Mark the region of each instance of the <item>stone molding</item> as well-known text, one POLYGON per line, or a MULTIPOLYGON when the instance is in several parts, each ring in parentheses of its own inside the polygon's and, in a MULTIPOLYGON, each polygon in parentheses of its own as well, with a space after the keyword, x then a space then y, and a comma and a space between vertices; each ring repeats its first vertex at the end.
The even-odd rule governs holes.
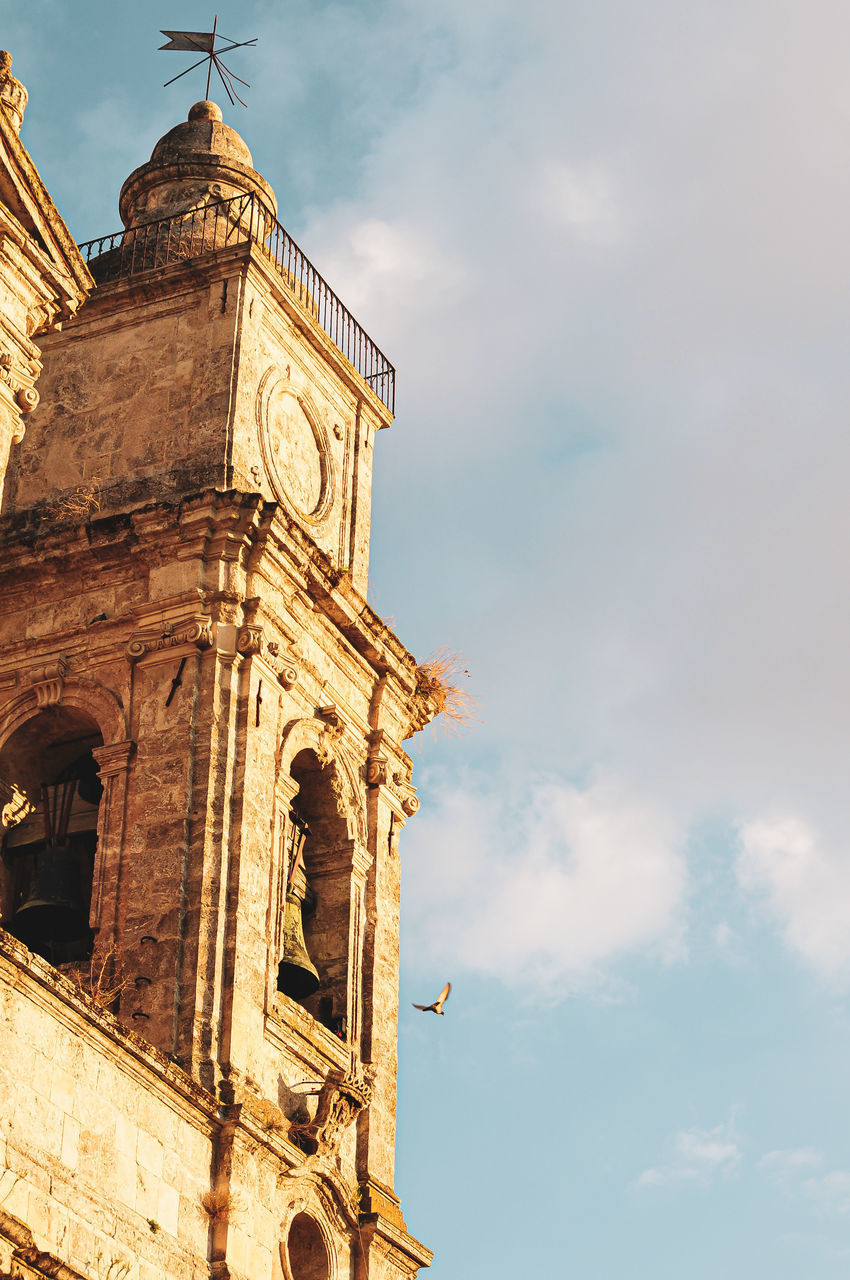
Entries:
POLYGON ((239 628, 236 644, 237 652, 246 657, 260 656, 272 670, 281 686, 287 690, 292 689, 298 681, 300 673, 299 665, 290 654, 283 653, 277 641, 267 641, 262 625, 254 623, 246 623, 239 628))
POLYGON ((176 623, 168 622, 156 628, 150 628, 134 632, 127 645, 127 653, 132 662, 151 652, 160 651, 182 645, 193 645, 202 650, 211 646, 213 639, 209 617, 197 615, 176 623))
MULTIPOLYGON (((65 705, 81 710, 95 721, 106 745, 123 741, 127 732, 126 716, 122 704, 112 691, 95 680, 69 675, 61 676, 62 685, 58 701, 65 705)), ((31 685, 10 699, 0 710, 0 748, 4 745, 13 732, 42 709, 38 699, 37 685, 31 685)), ((41 672, 39 683, 51 683, 59 680, 58 674, 44 678, 45 667, 59 666, 59 659, 54 659, 52 663, 45 663, 37 670, 41 672)))

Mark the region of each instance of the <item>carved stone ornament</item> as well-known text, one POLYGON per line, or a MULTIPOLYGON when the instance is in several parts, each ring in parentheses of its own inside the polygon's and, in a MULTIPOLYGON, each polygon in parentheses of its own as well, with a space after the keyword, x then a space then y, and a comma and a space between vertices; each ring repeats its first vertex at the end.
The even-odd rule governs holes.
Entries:
POLYGON ((15 393, 15 400, 21 412, 27 414, 31 412, 37 407, 40 398, 39 393, 34 387, 22 387, 15 393))
POLYGON ((360 1112, 371 1103, 372 1093, 371 1077, 352 1057, 347 1070, 336 1068, 330 1070, 322 1086, 318 1101, 316 1116, 305 1129, 305 1133, 316 1141, 319 1155, 336 1158, 345 1132, 360 1112))
POLYGON ((404 813, 408 816, 412 816, 418 811, 420 804, 415 789, 404 772, 397 770, 391 773, 389 759, 381 754, 374 754, 369 757, 366 767, 366 784, 371 787, 386 786, 397 799, 404 813))
POLYGON ((9 117, 16 132, 20 132, 22 121, 28 98, 26 87, 11 73, 12 61, 12 55, 4 49, 0 53, 0 106, 9 117))
POLYGON ((389 780, 389 763, 386 757, 378 756, 373 756, 367 761, 366 772, 367 785, 372 786, 387 785, 389 780))
POLYGON ((67 659, 62 655, 40 666, 31 672, 31 680, 36 696, 39 710, 60 703, 63 695, 68 663, 67 659))
POLYGON ((262 627, 255 624, 246 624, 239 628, 236 646, 238 652, 245 656, 263 653, 264 639, 262 627))
POLYGON ((414 788, 410 788, 407 793, 402 798, 402 809, 408 816, 412 816, 416 814, 420 807, 420 802, 416 794, 414 788))
POLYGON ((332 729, 339 731, 343 730, 343 720, 338 708, 333 702, 316 707, 316 714, 332 729))
POLYGON ((274 641, 266 642, 261 626, 249 624, 240 628, 237 649, 245 655, 262 654, 265 660, 275 673, 279 683, 287 690, 293 688, 297 682, 300 674, 299 667, 290 654, 281 653, 279 644, 274 641))
POLYGON ((182 621, 176 624, 167 623, 162 626, 138 631, 132 637, 127 646, 127 653, 134 661, 147 653, 179 645, 191 644, 201 649, 207 649, 212 643, 212 634, 210 622, 206 617, 196 617, 182 621))
POLYGON ((296 683, 299 673, 297 665, 291 655, 282 654, 279 645, 276 641, 266 641, 262 627, 258 624, 244 624, 239 630, 236 649, 245 656, 262 655, 275 672, 280 682, 285 688, 290 688, 296 683))
POLYGON ((320 416, 308 397, 293 386, 285 373, 272 366, 262 375, 256 395, 255 415, 265 469, 274 493, 297 519, 312 525, 321 523, 327 516, 333 503, 335 486, 333 459, 328 435, 320 416))
MULTIPOLYGON (((22 416, 30 413, 37 407, 40 398, 38 392, 27 379, 25 375, 21 376, 15 369, 15 362, 12 353, 7 350, 0 352, 0 381, 8 386, 13 396, 16 405, 22 416)), ((12 443, 20 443, 25 433, 25 429, 22 423, 15 428, 12 438, 12 443)))

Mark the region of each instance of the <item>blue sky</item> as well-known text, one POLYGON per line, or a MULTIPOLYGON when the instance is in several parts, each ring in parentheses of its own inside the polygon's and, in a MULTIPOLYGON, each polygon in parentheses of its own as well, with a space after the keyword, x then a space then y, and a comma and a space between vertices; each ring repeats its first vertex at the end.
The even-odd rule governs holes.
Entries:
MULTIPOLYGON (((261 42, 233 64, 252 84, 248 110, 224 108, 278 194, 281 219, 399 369, 398 419, 376 448, 371 601, 420 656, 447 644, 463 652, 482 722, 455 739, 425 733, 413 750, 423 808, 405 833, 398 1184, 410 1229, 435 1249, 434 1280, 507 1280, 519 1274, 638 1280, 835 1280, 850 1267, 850 858, 846 772, 850 630, 842 570, 848 534, 850 18, 845 4, 600 0, 591 7, 561 0, 219 3, 221 30, 261 42), (447 977, 455 984, 444 1020, 414 1014, 409 1001, 433 998, 447 977)), ((23 136, 77 238, 115 230, 121 181, 203 91, 200 82, 160 87, 184 62, 156 51, 160 27, 207 28, 212 11, 195 4, 6 3, 3 38, 31 95, 23 136)))

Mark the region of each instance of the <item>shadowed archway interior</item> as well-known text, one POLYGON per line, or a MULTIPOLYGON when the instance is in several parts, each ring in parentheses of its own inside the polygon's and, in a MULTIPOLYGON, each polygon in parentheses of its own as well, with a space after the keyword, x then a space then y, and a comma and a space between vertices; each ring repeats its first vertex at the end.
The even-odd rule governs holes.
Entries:
POLYGON ((44 709, 16 730, 0 750, 0 777, 14 800, 6 812, 0 859, 0 925, 36 953, 56 965, 81 962, 90 956, 93 936, 89 923, 99 804, 103 789, 93 751, 104 743, 96 723, 79 710, 58 706, 44 709))

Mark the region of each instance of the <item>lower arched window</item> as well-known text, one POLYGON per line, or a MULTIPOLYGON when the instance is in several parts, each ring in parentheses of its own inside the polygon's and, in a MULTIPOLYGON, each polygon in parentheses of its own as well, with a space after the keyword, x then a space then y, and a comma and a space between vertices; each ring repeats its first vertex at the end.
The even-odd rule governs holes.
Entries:
POLYGON ((326 1245, 321 1231, 315 1220, 306 1213, 302 1212, 295 1216, 290 1227, 286 1243, 288 1261, 292 1280, 330 1280, 330 1261, 326 1245))

